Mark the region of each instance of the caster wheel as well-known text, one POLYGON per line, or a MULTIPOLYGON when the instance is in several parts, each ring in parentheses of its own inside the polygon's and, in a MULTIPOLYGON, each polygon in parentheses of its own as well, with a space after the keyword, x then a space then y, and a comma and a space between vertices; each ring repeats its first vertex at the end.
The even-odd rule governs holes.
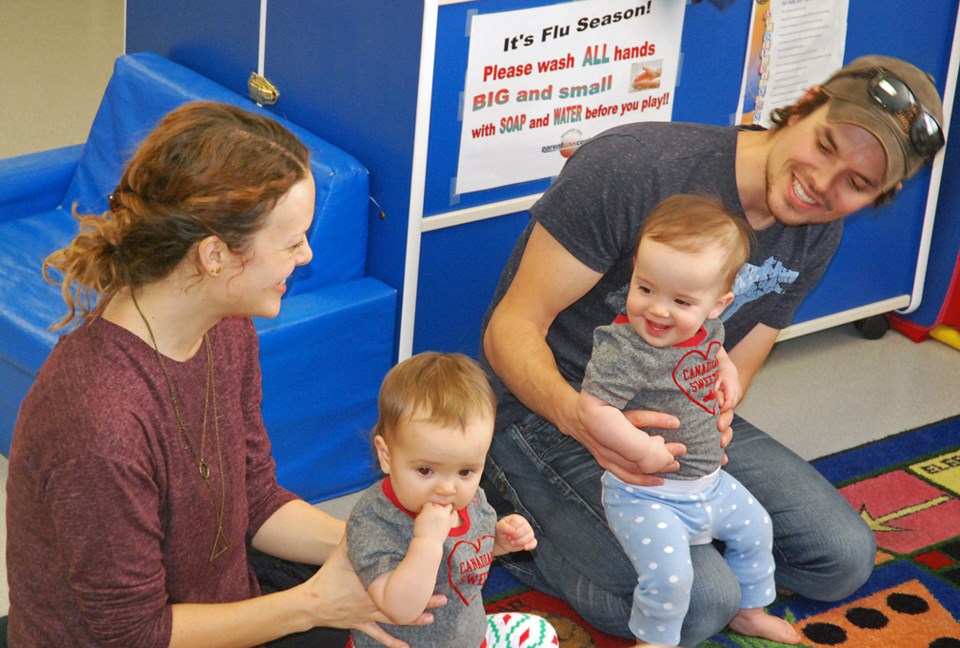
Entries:
POLYGON ((873 340, 880 339, 890 328, 890 323, 886 316, 881 314, 865 318, 854 323, 855 328, 860 332, 863 337, 869 340, 873 340))

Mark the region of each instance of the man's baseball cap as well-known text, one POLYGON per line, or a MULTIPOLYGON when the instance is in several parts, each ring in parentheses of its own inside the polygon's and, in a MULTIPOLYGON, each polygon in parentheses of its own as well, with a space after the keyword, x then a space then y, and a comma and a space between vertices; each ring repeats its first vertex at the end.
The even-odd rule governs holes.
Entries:
POLYGON ((887 56, 871 55, 856 59, 839 70, 819 87, 830 97, 827 118, 830 122, 847 123, 864 128, 879 140, 886 154, 886 169, 882 184, 883 192, 915 174, 943 145, 941 99, 931 76, 903 60, 887 56))

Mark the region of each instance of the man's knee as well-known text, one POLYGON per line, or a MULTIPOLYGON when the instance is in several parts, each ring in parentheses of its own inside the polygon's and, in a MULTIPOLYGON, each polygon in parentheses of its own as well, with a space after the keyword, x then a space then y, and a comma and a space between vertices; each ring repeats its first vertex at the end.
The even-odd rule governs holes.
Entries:
POLYGON ((776 581, 778 586, 814 600, 825 601, 836 601, 848 597, 864 584, 872 573, 875 564, 876 546, 875 536, 867 524, 852 513, 844 524, 832 525, 816 538, 816 544, 808 549, 806 553, 791 560, 789 555, 776 553, 777 563, 776 581))
POLYGON ((584 586, 580 590, 582 597, 577 601, 569 601, 571 605, 586 622, 596 629, 611 635, 630 638, 633 634, 629 627, 629 620, 632 607, 632 594, 619 595, 596 585, 592 582, 584 582, 584 586))
POLYGON ((631 637, 628 621, 632 605, 632 592, 636 582, 635 571, 619 549, 610 553, 609 561, 594 561, 588 566, 572 560, 570 556, 558 551, 548 537, 545 542, 541 542, 535 551, 537 565, 555 593, 571 605, 584 620, 596 629, 616 636, 631 637))
POLYGON ((681 646, 694 646, 719 632, 730 622, 740 609, 741 595, 739 582, 720 552, 712 545, 698 545, 691 548, 691 558, 693 563, 694 583, 690 598, 690 605, 681 630, 681 646))
POLYGON ((835 601, 843 599, 851 595, 865 583, 872 573, 875 565, 876 540, 873 532, 866 523, 849 526, 842 535, 837 536, 833 549, 826 557, 825 568, 821 574, 819 591, 806 594, 812 598, 824 601, 835 601))
POLYGON ((709 586, 702 582, 700 587, 696 587, 691 597, 690 606, 681 630, 681 646, 694 646, 723 630, 740 610, 740 587, 735 578, 714 580, 709 586))

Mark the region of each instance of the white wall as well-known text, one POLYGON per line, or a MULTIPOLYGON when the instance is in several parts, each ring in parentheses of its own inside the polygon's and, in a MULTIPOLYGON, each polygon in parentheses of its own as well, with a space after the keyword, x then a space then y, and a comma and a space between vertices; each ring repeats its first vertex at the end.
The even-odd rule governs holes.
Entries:
POLYGON ((123 53, 125 0, 3 0, 0 4, 0 159, 80 143, 85 140, 116 57, 123 53))

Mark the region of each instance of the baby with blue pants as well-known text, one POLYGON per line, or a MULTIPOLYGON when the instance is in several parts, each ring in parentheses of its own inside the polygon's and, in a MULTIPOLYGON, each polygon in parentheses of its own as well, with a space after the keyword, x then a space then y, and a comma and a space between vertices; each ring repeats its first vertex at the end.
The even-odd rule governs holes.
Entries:
POLYGON ((630 629, 641 641, 675 645, 679 642, 682 623, 687 612, 693 579, 690 545, 710 543, 715 537, 726 544, 725 559, 741 584, 741 608, 763 608, 775 599, 774 568, 772 557, 772 526, 765 510, 735 478, 723 471, 718 471, 696 480, 666 480, 664 485, 647 487, 627 484, 607 471, 602 478, 604 505, 609 523, 637 572, 638 578, 630 620, 630 629))
POLYGON ((784 643, 799 644, 800 636, 790 624, 762 609, 775 599, 772 522, 763 507, 737 480, 724 471, 719 416, 733 410, 743 393, 736 365, 723 348, 724 330, 720 315, 735 298, 731 289, 738 271, 747 260, 751 235, 744 220, 729 213, 720 202, 708 197, 677 195, 655 207, 640 230, 634 254, 634 267, 623 305, 614 303, 618 290, 607 301, 618 313, 611 324, 595 328, 593 349, 582 380, 577 415, 586 428, 623 446, 641 473, 661 478, 633 486, 609 470, 602 476, 603 502, 608 523, 639 575, 629 625, 640 644, 678 644, 695 577, 689 547, 719 539, 726 543, 725 558, 741 584, 741 609, 729 625, 739 632, 784 643), (678 418, 679 427, 649 433, 634 426, 625 413, 628 409, 666 412, 678 418))

